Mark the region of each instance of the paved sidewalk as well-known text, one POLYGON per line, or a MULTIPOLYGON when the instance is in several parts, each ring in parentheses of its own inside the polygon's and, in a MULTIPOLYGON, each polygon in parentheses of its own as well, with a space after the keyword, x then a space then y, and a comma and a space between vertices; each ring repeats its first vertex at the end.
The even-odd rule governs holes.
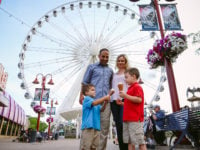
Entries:
MULTIPOLYGON (((12 142, 13 139, 1 139, 0 137, 0 150, 79 150, 79 142, 81 141, 74 139, 66 139, 60 138, 57 140, 51 140, 39 143, 28 143, 12 142)), ((113 144, 112 141, 113 140, 108 140, 108 143, 107 150, 119 150, 117 145, 113 144)), ((160 146, 155 148, 157 149, 155 150, 167 150, 170 148, 166 146, 160 146)), ((193 148, 179 147, 181 148, 177 148, 174 150, 194 150, 193 148)))
MULTIPOLYGON (((13 139, 0 139, 0 150, 78 150, 79 148, 79 144, 80 140, 72 139, 64 139, 60 138, 57 140, 50 140, 39 143, 38 142, 32 143, 26 143, 16 142, 12 142, 13 139)), ((114 144, 113 144, 111 140, 109 140, 108 143, 108 150, 118 150, 118 146, 114 144)))

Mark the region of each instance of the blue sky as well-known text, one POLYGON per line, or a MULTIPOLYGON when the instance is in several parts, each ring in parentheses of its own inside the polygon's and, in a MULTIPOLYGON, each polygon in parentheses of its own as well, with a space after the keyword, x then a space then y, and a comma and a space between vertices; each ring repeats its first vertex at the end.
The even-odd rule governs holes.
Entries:
MULTIPOLYGON (((24 91, 20 87, 20 80, 16 77, 19 72, 17 65, 19 61, 19 55, 21 48, 26 36, 30 29, 36 22, 41 17, 47 12, 52 9, 60 5, 70 1, 63 0, 59 0, 53 1, 45 0, 39 1, 41 0, 19 0, 15 1, 9 0, 2 0, 0 7, 6 10, 10 13, 14 15, 10 16, 1 10, 0 11, 0 63, 2 63, 6 71, 9 75, 6 89, 11 95, 25 110, 27 114, 36 115, 30 108, 30 100, 24 99, 24 91), (18 21, 14 18, 14 16, 20 19, 29 25, 28 26, 24 24, 19 20, 18 21)), ((188 86, 193 87, 200 87, 199 76, 200 76, 200 72, 197 66, 200 64, 200 56, 194 54, 195 48, 200 45, 196 45, 194 46, 190 46, 188 50, 181 55, 173 67, 181 106, 188 104, 186 100, 186 90, 188 86)), ((177 7, 184 34, 188 34, 192 32, 196 32, 200 30, 199 12, 200 0, 192 0, 188 1, 184 0, 177 0, 177 7)), ((170 106, 169 93, 164 94, 168 96, 159 102, 159 103, 169 111, 171 110, 170 106)), ((127 2, 123 3, 131 7, 132 3, 127 2)), ((123 4, 120 0, 116 0, 113 2, 118 2, 123 4)))
POLYGON ((8 72, 8 78, 6 91, 8 91, 11 96, 16 100, 18 104, 22 106, 23 109, 25 109, 27 115, 28 114, 33 116, 37 116, 36 115, 32 110, 30 107, 30 100, 25 99, 24 96, 24 92, 20 87, 20 80, 16 77, 19 72, 17 65, 19 61, 19 54, 21 50, 21 47, 27 34, 30 29, 31 26, 43 15, 51 9, 66 2, 66 1, 62 0, 52 1, 51 2, 47 0, 41 1, 34 1, 36 0, 29 1, 23 0, 15 1, 7 0, 3 0, 0 7, 6 10, 10 13, 14 15, 10 16, 2 11, 0 11, 0 46, 1 44, 0 49, 1 54, 0 57, 0 61, 3 65, 6 72, 8 72), (23 24, 23 22, 28 24, 28 26, 23 24), (18 21, 13 17, 17 17, 18 21))

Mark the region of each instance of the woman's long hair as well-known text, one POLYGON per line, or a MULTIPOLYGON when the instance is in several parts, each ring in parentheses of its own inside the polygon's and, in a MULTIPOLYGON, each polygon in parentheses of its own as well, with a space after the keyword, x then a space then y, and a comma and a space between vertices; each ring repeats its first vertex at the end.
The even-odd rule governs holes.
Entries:
POLYGON ((121 56, 122 57, 125 59, 126 68, 124 69, 128 69, 129 67, 128 59, 126 55, 125 54, 121 54, 117 56, 116 63, 116 68, 118 68, 117 65, 118 60, 121 56))

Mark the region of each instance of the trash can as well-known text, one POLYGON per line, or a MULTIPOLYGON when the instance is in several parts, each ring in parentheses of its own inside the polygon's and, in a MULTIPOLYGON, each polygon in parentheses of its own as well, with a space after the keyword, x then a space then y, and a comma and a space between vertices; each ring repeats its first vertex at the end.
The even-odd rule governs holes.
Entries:
POLYGON ((55 133, 55 140, 58 140, 58 133, 55 133))
POLYGON ((30 131, 29 137, 30 135, 29 140, 29 142, 32 143, 32 142, 36 142, 36 133, 38 132, 34 131, 30 131))

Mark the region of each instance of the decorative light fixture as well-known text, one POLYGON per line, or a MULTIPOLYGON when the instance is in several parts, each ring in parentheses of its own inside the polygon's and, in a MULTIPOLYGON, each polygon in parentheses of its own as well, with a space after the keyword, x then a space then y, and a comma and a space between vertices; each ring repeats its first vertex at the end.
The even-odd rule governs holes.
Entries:
MULTIPOLYGON (((37 131, 39 131, 39 127, 40 123, 39 124, 40 120, 40 115, 44 115, 44 114, 46 111, 46 109, 42 107, 43 91, 44 93, 45 87, 46 79, 49 75, 51 77, 48 83, 48 84, 52 85, 54 84, 52 78, 52 74, 46 74, 45 77, 42 73, 38 73, 36 76, 35 80, 31 83, 35 84, 39 84, 38 77, 40 76, 42 80, 41 86, 42 86, 41 90, 40 103, 40 104, 33 107, 34 110, 37 114, 38 112, 37 124, 37 128, 36 126, 37 131)), ((46 103, 48 104, 48 100, 46 103)))
POLYGON ((57 102, 56 100, 55 105, 58 105, 58 101, 57 102))
POLYGON ((48 83, 50 85, 54 85, 54 83, 52 79, 52 77, 48 83))
POLYGON ((34 81, 31 83, 35 84, 39 84, 39 82, 37 78, 37 76, 34 81))

